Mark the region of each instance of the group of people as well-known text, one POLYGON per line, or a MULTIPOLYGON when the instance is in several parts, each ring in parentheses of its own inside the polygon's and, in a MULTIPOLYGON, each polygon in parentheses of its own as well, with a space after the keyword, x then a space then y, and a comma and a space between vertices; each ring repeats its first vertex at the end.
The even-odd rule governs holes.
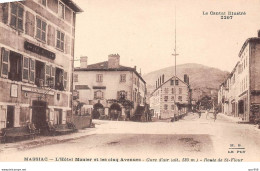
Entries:
MULTIPOLYGON (((213 117, 215 123, 216 118, 217 120, 217 116, 218 112, 217 109, 214 109, 213 113, 214 119, 213 117)), ((206 115, 206 119, 208 119, 210 111, 209 113, 209 109, 208 108, 205 112, 206 115)), ((201 116, 201 113, 203 113, 199 110, 195 111, 198 113, 200 119, 201 116)))

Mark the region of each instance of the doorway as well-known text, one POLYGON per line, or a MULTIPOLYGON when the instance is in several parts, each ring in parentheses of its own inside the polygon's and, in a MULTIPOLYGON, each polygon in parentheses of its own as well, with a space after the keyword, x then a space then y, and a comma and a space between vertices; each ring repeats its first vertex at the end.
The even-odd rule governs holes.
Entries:
POLYGON ((62 109, 54 109, 54 125, 58 125, 62 124, 62 109))
POLYGON ((32 106, 32 123, 34 123, 36 128, 38 129, 42 129, 46 124, 46 115, 47 103, 43 101, 33 101, 32 106))
POLYGON ((118 119, 121 115, 121 110, 122 112, 120 105, 116 103, 112 104, 110 107, 110 111, 109 109, 110 113, 110 118, 113 119, 118 119))
POLYGON ((10 128, 14 127, 14 106, 7 106, 7 115, 6 128, 10 128))

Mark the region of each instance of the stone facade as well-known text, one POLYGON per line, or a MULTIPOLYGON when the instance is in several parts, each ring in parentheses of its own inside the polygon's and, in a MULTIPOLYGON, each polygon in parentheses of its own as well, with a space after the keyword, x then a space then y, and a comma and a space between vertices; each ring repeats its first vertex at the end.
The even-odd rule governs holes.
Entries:
POLYGON ((72 102, 72 77, 74 53, 74 35, 76 14, 82 10, 69 1, 49 0, 50 1, 36 0, 27 0, 18 2, 4 3, 0 4, 0 49, 1 47, 0 56, 0 128, 24 126, 29 122, 34 123, 37 128, 41 129, 45 122, 49 121, 55 124, 60 124, 64 123, 71 118, 72 102))
POLYGON ((150 106, 154 111, 154 116, 161 119, 167 119, 187 112, 191 105, 191 90, 189 84, 189 79, 187 75, 185 75, 184 79, 187 82, 180 80, 177 76, 174 80, 175 76, 166 81, 164 81, 164 75, 162 75, 156 82, 156 88, 151 95, 150 100, 150 106))
POLYGON ((79 97, 78 101, 87 105, 93 105, 93 118, 98 118, 104 114, 108 118, 118 119, 119 116, 123 119, 130 119, 134 117, 137 111, 138 106, 144 106, 146 101, 146 83, 141 76, 136 70, 135 68, 127 67, 120 65, 120 57, 117 53, 116 55, 108 55, 108 61, 90 65, 85 65, 87 64, 86 57, 80 61, 85 63, 79 68, 75 68, 74 73, 74 88, 78 93, 79 97), (86 68, 82 68, 84 66, 86 68))
POLYGON ((224 113, 224 114, 240 118, 244 121, 249 122, 249 121, 253 122, 255 118, 260 118, 260 82, 258 78, 260 71, 260 38, 255 38, 251 38, 247 39, 240 51, 239 56, 239 60, 231 73, 224 83, 221 84, 218 94, 218 101, 220 108, 220 112, 224 113))

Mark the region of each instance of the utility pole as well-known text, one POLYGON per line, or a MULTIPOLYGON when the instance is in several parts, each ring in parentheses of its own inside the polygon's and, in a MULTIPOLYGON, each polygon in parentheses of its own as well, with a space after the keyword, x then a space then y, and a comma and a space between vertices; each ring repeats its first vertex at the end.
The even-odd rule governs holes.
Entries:
POLYGON ((174 57, 175 64, 174 75, 174 85, 173 83, 174 87, 174 108, 175 106, 174 111, 174 116, 176 113, 177 106, 176 103, 176 90, 177 92, 176 85, 176 56, 180 55, 178 54, 177 54, 176 39, 177 35, 176 37, 176 4, 175 6, 175 45, 174 54, 172 54, 174 57))

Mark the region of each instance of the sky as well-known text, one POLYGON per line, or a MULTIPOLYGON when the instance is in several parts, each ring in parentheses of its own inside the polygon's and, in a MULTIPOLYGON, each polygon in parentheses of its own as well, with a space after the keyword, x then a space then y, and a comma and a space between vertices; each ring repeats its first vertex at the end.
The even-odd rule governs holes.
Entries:
POLYGON ((120 56, 120 64, 131 67, 137 66, 138 72, 141 67, 142 73, 148 73, 160 69, 174 65, 174 58, 173 56, 175 44, 175 6, 176 8, 176 33, 177 60, 177 64, 196 63, 212 67, 231 72, 239 58, 238 54, 244 42, 250 37, 256 37, 258 29, 260 29, 260 0, 197 0, 195 1, 189 0, 93 0, 74 0, 85 12, 77 14, 76 25, 75 52, 75 66, 79 66, 79 60, 80 56, 88 56, 88 64, 91 64, 108 60, 108 55, 118 53, 120 56), (235 16, 231 19, 221 19, 221 15, 203 15, 203 12, 225 12, 232 11, 236 12, 241 11, 246 13, 246 15, 235 16))

